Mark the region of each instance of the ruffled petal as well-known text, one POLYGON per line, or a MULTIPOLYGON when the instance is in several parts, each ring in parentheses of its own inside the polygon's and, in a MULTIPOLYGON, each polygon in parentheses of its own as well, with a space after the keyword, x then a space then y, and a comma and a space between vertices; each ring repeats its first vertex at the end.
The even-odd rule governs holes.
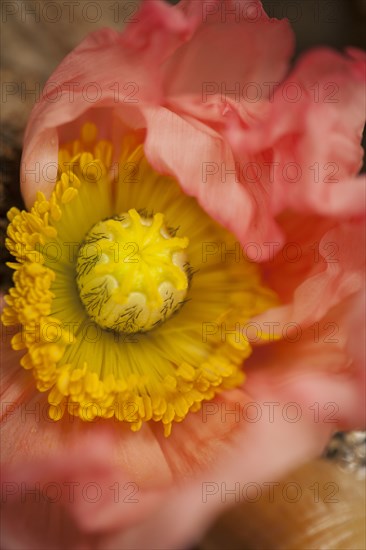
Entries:
POLYGON ((98 107, 110 107, 114 111, 125 111, 128 106, 133 113, 141 102, 160 104, 163 100, 162 85, 159 67, 168 54, 189 38, 197 23, 193 18, 188 18, 183 11, 174 8, 158 0, 152 0, 145 3, 125 32, 121 34, 111 29, 103 29, 91 34, 65 58, 46 83, 41 99, 35 106, 31 114, 25 134, 21 176, 21 185, 26 204, 31 205, 37 190, 42 190, 48 195, 55 181, 56 175, 59 127, 75 120, 87 111, 91 111, 98 107))
POLYGON ((235 233, 244 233, 252 222, 254 209, 248 194, 236 177, 234 162, 230 149, 224 141, 214 132, 207 133, 171 111, 164 108, 144 108, 143 112, 147 122, 148 129, 145 144, 145 153, 150 163, 157 171, 174 176, 180 184, 186 194, 196 197, 200 205, 217 221, 235 233), (226 173, 224 181, 220 169, 221 165, 225 166, 226 173))
POLYGON ((186 4, 186 10, 190 12, 199 10, 202 23, 189 41, 178 49, 167 61, 163 69, 165 74, 165 86, 168 98, 188 94, 198 94, 204 104, 214 95, 216 102, 226 103, 226 98, 242 101, 248 96, 248 103, 253 103, 253 89, 257 92, 254 103, 268 97, 268 82, 282 80, 288 69, 288 63, 294 48, 293 33, 287 20, 269 19, 265 13, 260 2, 225 0, 200 3, 192 0, 186 4))
POLYGON ((57 423, 48 418, 48 406, 46 397, 35 390, 33 378, 19 364, 20 353, 13 352, 8 344, 12 334, 2 327, 5 340, 1 378, 3 416, 0 425, 3 479, 6 484, 5 518, 6 526, 3 536, 8 548, 61 548, 66 544, 73 548, 94 548, 95 540, 85 533, 104 533, 113 529, 127 530, 135 524, 141 524, 163 498, 180 482, 192 478, 215 462, 217 454, 230 447, 233 435, 238 429, 239 407, 242 407, 245 396, 241 390, 227 392, 210 403, 203 404, 202 411, 190 414, 186 421, 176 426, 173 435, 165 440, 159 426, 144 426, 139 433, 134 433, 121 423, 105 420, 87 423, 67 415, 57 423), (17 530, 19 510, 22 510, 23 526, 22 534, 17 530), (45 535, 40 527, 41 523, 50 522, 50 530, 45 535), (32 496, 32 490, 37 484, 42 496, 32 496), (91 497, 85 496, 89 486, 91 497))
MULTIPOLYGON (((365 177, 355 178, 362 161, 361 135, 365 120, 365 56, 360 52, 351 51, 349 57, 321 48, 304 55, 288 78, 275 91, 260 117, 250 125, 243 118, 238 108, 228 121, 226 134, 238 158, 247 161, 249 156, 255 157, 269 151, 272 155, 269 167, 263 173, 263 178, 271 184, 268 215, 273 217, 288 208, 301 212, 315 213, 339 218, 363 214, 365 201, 365 177)), ((253 159, 261 166, 261 157, 253 159)), ((250 181, 243 184, 250 187, 250 181)))
MULTIPOLYGON (((312 261, 312 266, 305 275, 296 278, 299 282, 287 304, 267 311, 253 320, 264 333, 268 333, 268 327, 272 327, 275 334, 281 337, 283 331, 293 323, 299 326, 308 326, 318 321, 333 307, 337 305, 345 299, 363 288, 365 269, 365 258, 364 254, 365 242, 365 222, 361 220, 352 222, 344 222, 326 232, 322 237, 319 243, 315 242, 310 254, 315 256, 316 261, 312 261)), ((285 283, 287 272, 290 278, 293 268, 293 260, 282 261, 282 268, 273 280, 274 284, 281 277, 280 289, 285 283)), ((295 240, 295 246, 301 249, 295 240)), ((299 254, 296 248, 294 254, 299 254)), ((276 291, 276 284, 272 285, 276 291)))
POLYGON ((1 394, 2 401, 0 426, 2 474, 4 493, 3 500, 2 548, 19 548, 62 549, 66 547, 75 548, 95 548, 96 540, 85 534, 92 517, 96 529, 105 530, 111 526, 119 508, 118 525, 123 517, 126 525, 140 520, 161 495, 163 488, 172 484, 172 475, 156 438, 149 426, 136 435, 118 422, 92 422, 88 424, 73 417, 67 417, 56 423, 48 417, 48 403, 44 395, 36 391, 32 377, 18 364, 21 354, 10 349, 10 339, 14 332, 1 325, 3 345, 2 349, 1 394), (129 495, 140 491, 145 495, 137 502, 129 495), (105 518, 106 508, 115 513, 105 518), (19 529, 19 515, 23 520, 19 529), (50 528, 44 530, 46 523, 50 528), (85 493, 89 490, 91 497, 85 493))
MULTIPOLYGON (((103 547, 107 549, 149 549, 155 542, 163 548, 179 548, 192 546, 197 543, 214 517, 235 501, 252 497, 264 482, 267 486, 285 474, 289 469, 293 469, 320 454, 333 431, 364 425, 364 396, 357 372, 346 351, 345 344, 348 340, 348 314, 352 305, 349 300, 332 313, 341 328, 338 341, 315 341, 310 331, 306 333, 300 343, 282 342, 257 350, 249 362, 248 378, 245 388, 246 394, 237 392, 235 397, 240 408, 240 413, 237 419, 238 430, 232 433, 230 446, 223 447, 214 464, 208 465, 206 471, 192 482, 181 486, 180 490, 169 493, 145 522, 126 531, 107 535, 103 541, 103 547)), ((229 415, 222 416, 222 410, 217 410, 222 423, 229 420, 229 415)))
MULTIPOLYGON (((278 414, 275 422, 270 422, 268 416, 262 420, 250 423, 243 422, 231 447, 226 453, 217 457, 216 468, 209 469, 198 479, 177 491, 168 493, 166 499, 162 501, 153 514, 147 521, 124 532, 112 533, 103 539, 103 547, 110 550, 121 549, 147 549, 157 545, 161 548, 174 549, 193 546, 198 542, 214 517, 233 502, 233 498, 245 498, 245 488, 247 484, 256 485, 265 482, 269 483, 283 475, 289 468, 293 468, 321 452, 328 438, 333 426, 320 423, 314 428, 312 413, 308 408, 313 402, 309 395, 298 404, 304 412, 300 421, 296 423, 287 421, 281 414, 283 409, 287 407, 288 400, 292 400, 292 388, 290 384, 281 392, 269 390, 270 378, 265 386, 253 385, 252 390, 257 392, 252 401, 257 410, 269 413, 268 404, 278 403, 278 414)), ((322 397, 329 398, 329 394, 322 397)))

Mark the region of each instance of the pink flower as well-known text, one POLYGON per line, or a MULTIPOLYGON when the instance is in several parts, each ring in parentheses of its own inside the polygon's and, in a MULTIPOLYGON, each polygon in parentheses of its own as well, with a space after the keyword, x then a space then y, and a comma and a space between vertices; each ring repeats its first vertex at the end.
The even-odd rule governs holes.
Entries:
MULTIPOLYGON (((3 548, 172 548, 193 543, 226 502, 221 490, 240 484, 270 482, 322 451, 333 429, 359 426, 363 421, 364 358, 362 344, 364 321, 364 179, 356 175, 361 165, 360 139, 365 115, 365 55, 353 50, 343 55, 324 49, 310 52, 288 73, 294 40, 287 22, 269 19, 258 1, 182 1, 174 8, 159 1, 149 0, 122 34, 106 28, 91 35, 64 60, 47 82, 42 99, 34 108, 25 135, 21 180, 23 195, 30 209, 40 191, 31 216, 12 211, 8 244, 18 259, 15 290, 10 292, 4 314, 3 418, 2 425, 4 488, 3 548), (164 391, 172 393, 183 378, 198 393, 183 413, 176 394, 172 402, 174 426, 169 438, 163 436, 156 407, 133 416, 131 432, 125 422, 113 421, 104 397, 94 397, 98 413, 87 423, 79 408, 82 391, 89 396, 81 366, 73 380, 67 361, 57 367, 68 345, 52 345, 50 333, 40 342, 26 332, 12 339, 14 349, 28 348, 20 367, 21 352, 9 349, 9 326, 19 323, 58 328, 61 303, 74 300, 60 290, 65 256, 53 268, 29 258, 36 244, 44 246, 59 232, 91 227, 83 218, 84 209, 91 216, 106 212, 124 203, 125 186, 138 203, 128 206, 128 231, 140 216, 141 226, 150 227, 138 205, 145 180, 126 181, 137 165, 151 184, 148 195, 164 203, 164 191, 179 182, 165 208, 176 208, 176 218, 187 217, 197 233, 209 228, 202 241, 207 260, 224 266, 219 273, 231 290, 224 310, 198 320, 225 357, 245 359, 246 382, 239 382, 241 368, 223 375, 229 364, 212 362, 208 372, 218 379, 205 386, 180 365, 181 379, 164 378, 164 391), (75 174, 103 184, 94 198, 75 184, 75 174), (103 160, 103 171, 91 156, 71 158, 96 142, 95 127, 101 140, 94 156, 103 160), (227 255, 218 236, 233 234, 234 254, 227 255), (76 195, 81 199, 77 219, 66 212, 76 195), (63 149, 64 180, 56 175, 59 149, 63 149), (103 176, 81 174, 86 165, 99 167, 103 176), (52 412, 50 421, 45 411, 48 390, 52 412), (239 326, 234 336, 224 332, 235 325, 236 314, 239 326), (235 5, 241 7, 236 18, 226 12, 235 5), (22 367, 33 368, 39 391, 31 374, 22 367), (202 412, 191 411, 193 400, 202 412)), ((184 305, 174 318, 161 325, 175 327, 175 343, 185 340, 185 360, 188 365, 194 345, 185 331, 192 318, 179 327, 179 316, 194 310, 184 305)), ((107 368, 112 359, 96 345, 88 347, 87 362, 107 368)), ((209 301, 223 292, 208 276, 196 298, 209 301)), ((175 251, 184 255, 188 242, 165 229, 175 251)), ((151 307, 151 319, 137 326, 143 333, 151 328, 156 311, 151 307)), ((89 283, 79 269, 77 276, 80 294, 89 283)), ((110 329, 108 312, 93 319, 110 329)), ((183 280, 176 263, 167 267, 179 281, 183 280)), ((163 412, 159 417, 170 430, 172 419, 163 412)), ((157 356, 147 355, 150 371, 155 369, 157 356)), ((139 272, 123 272, 126 281, 135 280, 139 272)), ((176 282, 172 299, 185 289, 176 282)), ((118 395, 131 390, 135 373, 126 386, 118 395)))

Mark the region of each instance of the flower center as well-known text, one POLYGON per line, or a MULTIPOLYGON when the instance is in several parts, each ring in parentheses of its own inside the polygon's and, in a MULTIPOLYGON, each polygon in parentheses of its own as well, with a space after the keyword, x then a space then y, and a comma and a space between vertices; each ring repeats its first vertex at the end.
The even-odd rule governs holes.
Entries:
POLYGON ((77 261, 77 282, 80 298, 90 318, 103 328, 124 333, 146 332, 166 320, 181 307, 185 300, 189 284, 189 266, 185 251, 189 242, 188 238, 178 238, 164 223, 164 215, 159 213, 149 217, 131 208, 128 212, 100 222, 94 225, 87 235, 80 248, 77 261))
POLYGON ((127 178, 122 168, 111 178, 112 159, 116 157, 111 143, 97 140, 97 129, 87 123, 81 131, 80 139, 64 145, 59 152, 59 176, 49 200, 40 191, 30 212, 11 209, 8 215, 10 222, 6 244, 18 263, 9 264, 15 269, 14 286, 6 297, 6 304, 1 319, 6 326, 21 327, 12 339, 13 350, 27 350, 20 361, 24 369, 32 370, 39 392, 48 392, 49 416, 56 421, 66 413, 89 422, 96 418, 113 418, 128 423, 134 432, 147 422, 161 422, 166 436, 170 434, 173 424, 181 421, 219 393, 240 386, 245 378, 241 365, 253 350, 246 333, 250 319, 278 303, 276 296, 267 288, 261 285, 259 268, 243 257, 238 261, 224 261, 221 249, 232 250, 234 236, 210 218, 193 198, 184 194, 177 182, 168 176, 159 174, 149 165, 138 135, 125 136, 118 163, 120 167, 133 166, 139 178, 127 178), (170 229, 162 214, 148 215, 151 210, 164 213, 167 220, 174 220, 184 238, 177 237, 177 230, 170 229), (79 243, 77 257, 69 249, 72 243, 79 243), (185 302, 178 315, 172 315, 185 302), (196 276, 191 280, 192 266, 196 276))

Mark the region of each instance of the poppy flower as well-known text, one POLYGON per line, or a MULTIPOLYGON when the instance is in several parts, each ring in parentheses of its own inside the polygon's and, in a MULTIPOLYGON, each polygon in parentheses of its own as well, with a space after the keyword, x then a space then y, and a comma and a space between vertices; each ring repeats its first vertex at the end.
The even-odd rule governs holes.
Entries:
POLYGON ((181 2, 175 7, 154 0, 144 3, 136 18, 121 34, 108 28, 89 35, 56 69, 31 115, 24 138, 21 184, 28 211, 10 210, 7 246, 14 257, 14 286, 6 296, 2 319, 5 326, 3 452, 5 479, 5 547, 162 548, 185 545, 195 540, 225 501, 216 489, 238 481, 265 482, 319 453, 335 426, 354 426, 362 421, 362 311, 364 272, 364 180, 357 176, 362 158, 360 140, 364 117, 365 56, 353 49, 346 56, 322 49, 308 54, 288 73, 293 41, 288 22, 269 19, 258 1, 181 2), (40 528, 46 516, 51 522, 47 533, 40 528), (23 529, 18 529, 21 505, 23 529), (36 484, 35 498, 27 493, 36 484), (228 11, 239 8, 234 18, 228 11))

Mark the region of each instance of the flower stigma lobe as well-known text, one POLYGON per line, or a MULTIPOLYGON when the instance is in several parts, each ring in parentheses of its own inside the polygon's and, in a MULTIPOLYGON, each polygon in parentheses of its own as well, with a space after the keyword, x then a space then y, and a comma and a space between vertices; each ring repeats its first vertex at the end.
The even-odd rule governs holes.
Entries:
POLYGON ((81 299, 89 316, 101 327, 119 332, 131 333, 148 331, 167 319, 181 307, 186 296, 189 282, 187 256, 184 251, 188 245, 188 238, 171 237, 163 223, 165 218, 160 213, 151 218, 141 216, 134 208, 126 213, 98 223, 90 230, 80 249, 77 262, 77 282, 81 299))

